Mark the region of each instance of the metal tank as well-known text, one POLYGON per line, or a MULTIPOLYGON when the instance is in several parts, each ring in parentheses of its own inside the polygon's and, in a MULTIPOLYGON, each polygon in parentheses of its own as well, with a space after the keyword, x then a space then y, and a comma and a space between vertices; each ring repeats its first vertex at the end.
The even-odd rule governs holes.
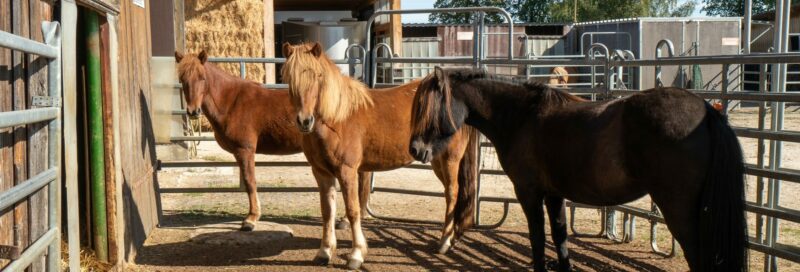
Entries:
MULTIPOLYGON (((365 41, 366 21, 353 21, 348 19, 344 19, 339 21, 330 21, 308 22, 291 20, 282 22, 282 41, 294 44, 305 42, 319 42, 323 47, 327 55, 333 59, 343 59, 345 56, 345 52, 349 45, 354 44, 364 45, 365 41)), ((352 75, 357 78, 361 78, 361 70, 360 65, 356 65, 338 64, 343 74, 352 75)), ((360 58, 361 54, 359 50, 353 49, 350 56, 360 58)))

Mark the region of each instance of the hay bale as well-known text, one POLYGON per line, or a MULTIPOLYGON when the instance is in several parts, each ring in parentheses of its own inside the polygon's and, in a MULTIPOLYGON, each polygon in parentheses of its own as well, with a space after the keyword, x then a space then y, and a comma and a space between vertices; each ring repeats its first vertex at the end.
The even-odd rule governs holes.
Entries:
MULTIPOLYGON (((184 4, 185 14, 185 23, 186 47, 188 52, 198 52, 203 48, 210 56, 221 57, 264 57, 263 28, 264 5, 262 0, 186 0, 184 4)), ((247 64, 247 79, 259 82, 264 82, 265 74, 264 64, 247 64)), ((233 75, 239 75, 239 64, 221 64, 220 67, 233 75)))

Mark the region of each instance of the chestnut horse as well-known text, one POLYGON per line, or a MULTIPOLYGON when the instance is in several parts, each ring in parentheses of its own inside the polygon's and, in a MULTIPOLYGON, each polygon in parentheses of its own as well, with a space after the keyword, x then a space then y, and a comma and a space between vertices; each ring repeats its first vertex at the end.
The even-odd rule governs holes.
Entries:
POLYGON ((485 135, 494 145, 500 164, 512 182, 518 199, 528 220, 534 267, 535 271, 545 271, 544 250, 545 246, 543 201, 547 209, 560 271, 570 271, 566 240, 567 236, 564 199, 597 206, 608 206, 626 203, 648 194, 659 207, 671 232, 683 249, 685 257, 692 271, 741 271, 747 269, 747 234, 744 210, 744 167, 741 148, 736 136, 724 117, 701 98, 686 90, 674 88, 658 88, 644 91, 625 98, 600 102, 587 102, 562 90, 553 89, 539 83, 517 83, 496 79, 479 70, 447 70, 436 67, 434 73, 422 80, 414 101, 411 144, 415 149, 412 153, 417 160, 426 161, 441 151, 437 146, 446 145, 453 132, 466 125, 473 126, 485 135))
POLYGON ((546 83, 553 87, 567 87, 567 84, 576 83, 577 81, 577 77, 570 77, 569 74, 574 74, 578 71, 573 67, 566 67, 558 66, 552 68, 550 72, 550 76, 547 80, 546 83))
MULTIPOLYGON (((239 78, 226 73, 208 61, 204 50, 198 54, 183 54, 175 51, 178 73, 186 106, 187 114, 192 118, 198 118, 202 112, 211 124, 216 140, 220 147, 234 155, 240 170, 240 181, 245 187, 249 201, 249 213, 242 222, 241 231, 252 231, 261 214, 255 177, 255 153, 275 155, 299 154, 302 150, 302 136, 294 126, 295 114, 290 105, 288 91, 266 89, 257 83, 239 78)), ((371 173, 363 173, 360 178, 362 198, 366 201, 369 195, 368 185, 371 173)))
MULTIPOLYGON (((418 82, 414 82, 393 88, 372 91, 359 81, 342 75, 339 69, 323 52, 319 43, 294 45, 283 45, 283 55, 288 58, 282 69, 283 80, 289 84, 291 102, 294 107, 298 128, 305 134, 303 138, 304 153, 310 163, 320 191, 323 225, 321 246, 315 260, 322 264, 328 264, 336 247, 336 241, 332 218, 335 213, 334 182, 338 177, 346 208, 346 214, 351 224, 353 247, 347 266, 351 269, 359 269, 367 253, 367 244, 361 229, 361 212, 356 186, 356 171, 386 171, 406 166, 413 162, 413 158, 409 155, 410 113, 412 101, 418 82)), ((477 152, 464 152, 470 147, 477 148, 477 135, 473 128, 466 128, 450 133, 451 141, 445 146, 441 146, 437 156, 431 160, 434 171, 444 185, 446 202, 445 222, 438 252, 445 253, 450 247, 453 239, 473 222, 474 199, 460 200, 462 205, 456 206, 457 191, 464 190, 461 195, 473 196, 476 184, 477 152)))

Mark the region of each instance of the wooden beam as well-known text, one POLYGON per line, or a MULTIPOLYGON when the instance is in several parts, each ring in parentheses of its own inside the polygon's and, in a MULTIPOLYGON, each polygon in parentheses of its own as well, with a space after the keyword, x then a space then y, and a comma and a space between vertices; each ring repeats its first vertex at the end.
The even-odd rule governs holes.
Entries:
MULTIPOLYGON (((63 0, 60 4, 60 10, 62 33, 62 54, 63 108, 63 136, 64 158, 63 165, 65 172, 63 179, 66 189, 66 200, 67 206, 64 210, 67 214, 67 240, 69 244, 69 256, 79 256, 79 246, 80 242, 79 225, 78 173, 77 130, 77 75, 76 66, 77 5, 73 2, 63 0)), ((69 261, 69 271, 79 271, 80 267, 79 258, 71 257, 69 261)))
MULTIPOLYGON (((275 49, 274 16, 274 0, 264 0, 263 26, 263 34, 264 56, 266 58, 271 58, 275 57, 275 49)), ((271 63, 265 63, 265 83, 270 84, 275 83, 275 64, 271 63)))
POLYGON ((114 173, 116 168, 113 154, 115 149, 113 128, 116 124, 113 122, 112 113, 115 107, 113 106, 112 99, 110 47, 110 24, 108 20, 102 20, 100 27, 100 44, 101 72, 102 113, 103 119, 104 158, 106 202, 106 210, 108 241, 108 250, 109 262, 112 264, 120 263, 118 248, 120 245, 116 233, 118 229, 116 198, 116 177, 114 173))
MULTIPOLYGON (((29 124, 27 133, 28 171, 28 177, 32 177, 48 169, 48 153, 57 151, 48 149, 48 134, 47 123, 29 124)), ((45 189, 29 197, 29 244, 32 244, 48 231, 49 227, 48 220, 48 195, 45 189)), ((32 101, 33 96, 49 96, 47 70, 48 60, 37 56, 29 55, 28 59, 27 76, 28 80, 27 101, 32 101)), ((52 17, 52 6, 47 1, 29 0, 28 6, 30 14, 28 19, 29 34, 31 39, 40 42, 44 42, 41 21, 50 21, 52 17)), ((30 271, 46 271, 45 258, 41 257, 31 264, 30 271)), ((29 104, 27 108, 34 108, 29 104)))
POLYGON ((174 28, 175 50, 186 53, 185 40, 185 21, 184 0, 173 0, 173 18, 174 22, 173 26, 174 28))
MULTIPOLYGON (((13 103, 13 110, 22 110, 26 109, 27 99, 25 82, 27 75, 25 71, 27 65, 26 57, 24 53, 17 51, 13 51, 12 56, 12 66, 9 66, 12 71, 13 91, 12 90, 13 103)), ((14 183, 16 186, 27 179, 27 131, 25 127, 15 127, 13 130, 14 139, 13 150, 13 169, 14 183)), ((14 228, 13 245, 25 248, 29 245, 30 232, 28 220, 29 213, 28 208, 28 201, 22 201, 14 208, 14 228)), ((30 13, 29 12, 28 1, 12 1, 12 33, 19 36, 28 38, 30 35, 28 22, 30 13)), ((37 271, 41 271, 43 262, 36 260, 34 268, 38 267, 37 271)))
MULTIPOLYGON (((392 49, 393 53, 397 55, 402 56, 402 23, 400 14, 393 14, 390 21, 391 27, 389 37, 390 35, 392 49)), ((390 10, 401 10, 401 0, 390 0, 390 10)))
MULTIPOLYGON (((4 128, 0 130, 0 191, 5 191, 14 186, 13 167, 13 128, 4 128)), ((0 213, 0 245, 14 245, 14 216, 15 212, 0 213)), ((4 112, 13 110, 13 82, 10 80, 0 80, 0 112, 4 112)), ((11 19, 12 9, 10 1, 0 1, 0 30, 7 32, 12 32, 11 19)), ((12 78, 12 57, 11 50, 0 50, 0 78, 12 78)), ((10 260, 0 259, 0 268, 5 267, 10 260)))

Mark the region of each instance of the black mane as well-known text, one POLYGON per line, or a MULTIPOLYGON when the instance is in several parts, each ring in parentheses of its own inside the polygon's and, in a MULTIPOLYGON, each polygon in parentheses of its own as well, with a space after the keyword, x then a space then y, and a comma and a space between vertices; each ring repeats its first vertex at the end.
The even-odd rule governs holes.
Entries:
POLYGON ((536 104, 553 105, 563 105, 572 102, 580 102, 585 100, 571 94, 565 90, 553 88, 541 82, 530 80, 523 80, 512 77, 492 74, 482 69, 466 68, 452 68, 446 70, 450 81, 467 82, 478 79, 488 80, 496 82, 500 82, 520 87, 529 92, 525 93, 520 93, 520 95, 527 96, 533 94, 535 97, 536 104))

